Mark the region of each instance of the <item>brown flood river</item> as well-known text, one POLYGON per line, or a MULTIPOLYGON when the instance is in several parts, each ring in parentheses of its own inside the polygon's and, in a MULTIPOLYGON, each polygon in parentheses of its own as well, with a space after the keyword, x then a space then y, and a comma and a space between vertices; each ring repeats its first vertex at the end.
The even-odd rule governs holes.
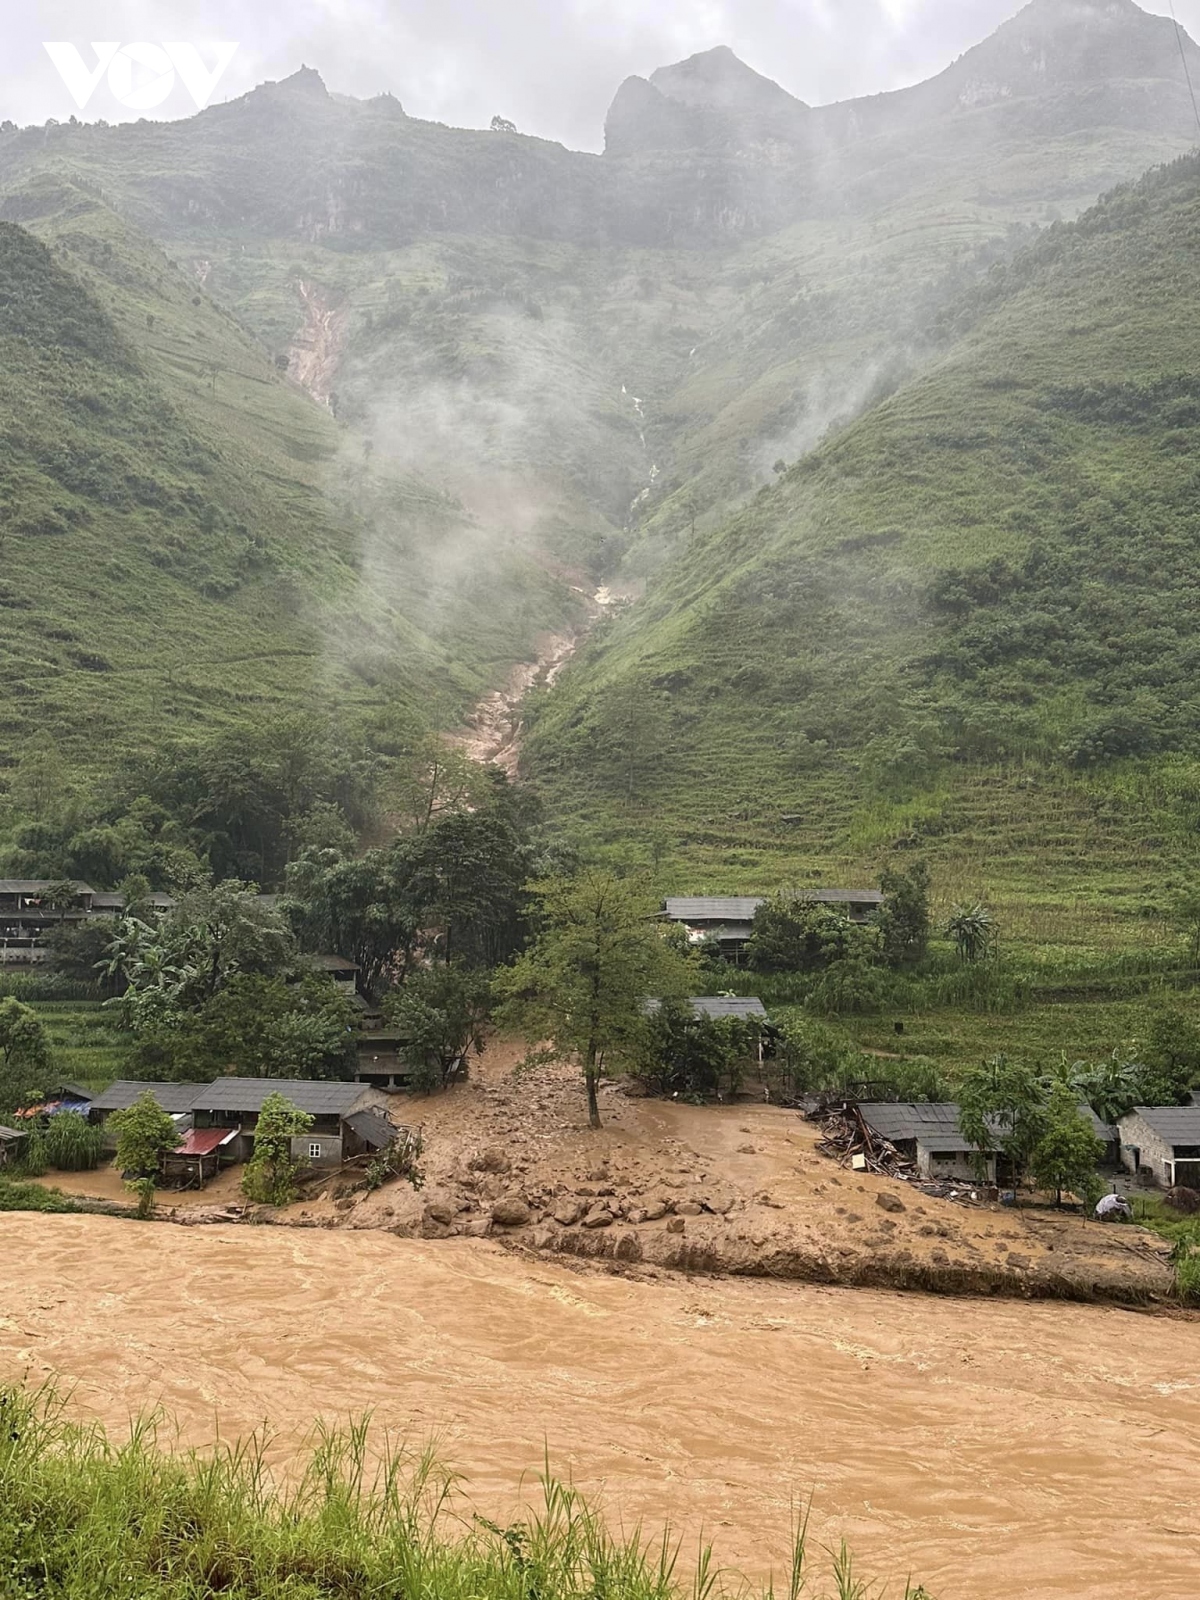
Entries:
POLYGON ((444 1458, 464 1472, 474 1505, 491 1516, 515 1515, 548 1447, 552 1468, 598 1498, 614 1523, 672 1524, 690 1555, 702 1531, 722 1562, 758 1578, 783 1568, 791 1506, 812 1497, 818 1539, 848 1539, 865 1574, 888 1578, 895 1594, 911 1572, 940 1600, 1014 1600, 1047 1596, 1176 1600, 1200 1593, 1200 1325, 1084 1306, 955 1300, 749 1281, 616 1278, 510 1254, 486 1242, 421 1243, 372 1232, 138 1225, 103 1218, 0 1215, 0 1380, 60 1374, 75 1387, 75 1406, 121 1428, 133 1411, 159 1403, 176 1419, 186 1444, 272 1425, 281 1457, 295 1448, 317 1415, 334 1420, 365 1411, 418 1444, 436 1435, 444 1458))

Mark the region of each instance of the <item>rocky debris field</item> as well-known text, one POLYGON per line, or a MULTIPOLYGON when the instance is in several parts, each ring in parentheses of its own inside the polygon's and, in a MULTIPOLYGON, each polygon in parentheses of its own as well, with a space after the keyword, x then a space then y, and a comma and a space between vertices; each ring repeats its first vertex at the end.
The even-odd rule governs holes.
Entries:
MULTIPOLYGON (((794 1112, 759 1104, 701 1107, 635 1098, 614 1084, 602 1091, 604 1129, 588 1130, 582 1086, 575 1070, 562 1064, 515 1072, 523 1047, 499 1044, 474 1066, 471 1079, 444 1096, 403 1103, 403 1121, 424 1126, 424 1184, 418 1192, 401 1182, 369 1195, 338 1179, 317 1195, 267 1219, 296 1225, 379 1229, 426 1240, 491 1237, 519 1249, 590 1259, 624 1271, 638 1266, 844 1284, 1151 1304, 1170 1295, 1171 1272, 1164 1242, 1141 1228, 1100 1225, 1074 1214, 1027 1207, 964 1206, 923 1193, 900 1179, 845 1170, 816 1150, 821 1131, 794 1112)), ((206 1220, 204 1210, 192 1210, 188 1220, 206 1220)), ((212 1221, 230 1216, 213 1208, 212 1221)))

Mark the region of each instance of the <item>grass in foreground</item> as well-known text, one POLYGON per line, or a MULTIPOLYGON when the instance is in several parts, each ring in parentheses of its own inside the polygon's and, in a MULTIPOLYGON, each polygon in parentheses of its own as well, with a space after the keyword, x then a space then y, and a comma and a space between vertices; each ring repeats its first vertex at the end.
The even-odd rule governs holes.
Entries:
MULTIPOLYGON (((368 1595, 474 1600, 699 1600, 748 1586, 719 1572, 705 1548, 691 1577, 678 1576, 679 1550, 669 1537, 616 1539, 575 1491, 545 1476, 541 1507, 522 1523, 502 1528, 470 1513, 456 1496, 456 1482, 428 1453, 412 1457, 372 1438, 364 1421, 338 1433, 319 1427, 306 1465, 294 1487, 280 1487, 268 1476, 263 1436, 207 1454, 173 1455, 159 1446, 154 1421, 138 1423, 125 1443, 112 1442, 98 1425, 71 1423, 55 1390, 0 1389, 0 1591, 9 1600, 51 1595, 70 1600, 118 1594, 196 1600, 218 1595, 236 1600, 355 1600, 368 1595)), ((854 1600, 868 1593, 845 1549, 830 1554, 825 1587, 809 1566, 806 1527, 796 1530, 791 1572, 784 1574, 789 1600, 804 1594, 854 1600)), ((906 1600, 924 1596, 909 1585, 906 1600)))

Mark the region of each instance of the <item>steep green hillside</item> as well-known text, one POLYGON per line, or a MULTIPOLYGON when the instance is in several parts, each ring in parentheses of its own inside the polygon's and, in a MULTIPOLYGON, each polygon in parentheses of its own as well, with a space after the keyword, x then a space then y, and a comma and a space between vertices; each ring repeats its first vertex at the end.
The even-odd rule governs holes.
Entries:
MULTIPOLYGON (((839 106, 809 109, 720 49, 621 86, 609 114, 604 158, 517 134, 460 131, 411 119, 391 96, 360 103, 331 95, 310 68, 182 123, 32 128, 0 138, 0 189, 19 188, 33 174, 67 172, 99 187, 112 208, 157 240, 298 375, 315 331, 324 344, 319 392, 395 474, 418 466, 437 487, 466 500, 493 538, 531 540, 549 563, 583 575, 641 579, 770 479, 776 460, 793 460, 928 358, 928 319, 1031 227, 1077 214, 1107 188, 1189 148, 1196 126, 1173 26, 1132 4, 1038 0, 927 85, 839 106)), ((1186 44, 1198 79, 1200 52, 1186 44)), ((19 195, 6 213, 21 221, 19 195)))
POLYGON ((1200 239, 1200 160, 1188 157, 1112 195, 1073 226, 1058 225, 944 319, 942 359, 760 493, 741 516, 698 542, 586 651, 540 708, 528 763, 560 809, 598 840, 659 832, 678 881, 755 887, 831 869, 869 873, 892 850, 922 848, 938 859, 944 888, 1019 897, 1026 912, 1081 896, 1137 923, 1189 869, 1200 812, 1200 704, 1195 691, 1200 613, 1197 451, 1200 446, 1200 286, 1192 266, 1200 239))
POLYGON ((495 549, 458 507, 420 480, 377 470, 338 424, 282 375, 262 347, 103 203, 74 184, 37 179, 9 202, 46 241, 11 223, 0 224, 0 495, 3 710, 0 720, 0 759, 10 765, 33 735, 52 736, 85 777, 131 749, 150 749, 167 733, 193 732, 275 708, 329 710, 341 718, 398 698, 451 721, 539 627, 562 623, 574 606, 566 588, 510 549, 495 549))

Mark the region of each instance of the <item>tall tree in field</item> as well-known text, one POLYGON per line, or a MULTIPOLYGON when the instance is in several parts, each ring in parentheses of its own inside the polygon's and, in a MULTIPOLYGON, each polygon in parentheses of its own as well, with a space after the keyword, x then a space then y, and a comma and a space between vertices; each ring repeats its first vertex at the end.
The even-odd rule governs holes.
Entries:
POLYGON ((1045 1131, 1031 1153, 1030 1165, 1034 1177, 1045 1190, 1055 1190, 1057 1205, 1061 1205, 1063 1190, 1071 1190, 1090 1208, 1099 1197, 1102 1187, 1097 1170, 1105 1148, 1095 1135, 1092 1123, 1080 1112, 1075 1092, 1069 1083, 1059 1082, 1054 1085, 1047 1104, 1045 1131))
POLYGON ((27 1098, 47 1088, 46 1077, 52 1065, 49 1041, 41 1018, 33 1008, 10 996, 0 1000, 0 1112, 16 1110, 27 1098))
POLYGON ((140 1177, 152 1178, 157 1175, 163 1156, 177 1148, 181 1142, 181 1135, 172 1117, 162 1109, 151 1092, 147 1091, 129 1107, 114 1113, 109 1120, 109 1127, 117 1134, 116 1163, 119 1170, 140 1177))
POLYGON ((653 920, 653 905, 636 885, 600 870, 590 870, 573 879, 556 878, 533 886, 540 931, 525 953, 496 979, 501 1024, 550 1043, 557 1054, 576 1057, 585 1075, 590 1126, 600 1128, 597 1086, 603 1069, 634 1053, 645 1022, 644 1002, 649 996, 668 999, 686 996, 693 981, 693 965, 669 945, 653 920))
POLYGON ((1028 1168, 1033 1152, 1047 1131, 1046 1088, 1037 1069, 1000 1054, 963 1072, 958 1091, 960 1131, 978 1150, 997 1149, 1009 1159, 1017 1181, 1028 1168))

